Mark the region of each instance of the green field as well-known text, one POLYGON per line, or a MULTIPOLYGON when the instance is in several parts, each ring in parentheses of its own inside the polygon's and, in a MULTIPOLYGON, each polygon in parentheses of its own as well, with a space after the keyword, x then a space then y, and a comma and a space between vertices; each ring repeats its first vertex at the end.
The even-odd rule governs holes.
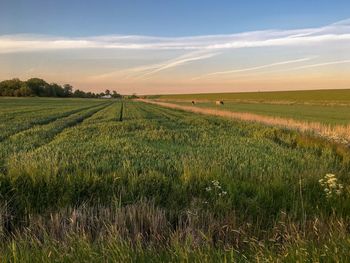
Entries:
POLYGON ((42 98, 33 98, 29 99, 15 98, 8 98, 0 97, 0 141, 14 133, 27 129, 35 125, 48 123, 57 119, 68 116, 74 113, 77 113, 82 110, 103 103, 99 100, 68 99, 63 103, 60 99, 42 98))
MULTIPOLYGON (((237 102, 228 100, 229 101, 224 100, 224 105, 217 105, 213 102, 203 101, 196 101, 195 107, 212 108, 236 112, 245 112, 276 117, 289 118, 309 122, 317 122, 329 125, 346 125, 350 124, 350 104, 346 106, 344 105, 321 105, 299 104, 282 104, 260 103, 237 102)), ((168 101, 170 102, 182 105, 192 106, 192 102, 176 101, 168 101)))
POLYGON ((196 107, 211 108, 236 112, 244 112, 276 117, 289 118, 302 121, 311 122, 317 122, 328 125, 348 125, 350 122, 350 90, 315 90, 313 91, 289 91, 267 92, 233 93, 194 94, 167 95, 153 96, 149 97, 153 99, 159 99, 182 105, 192 105, 191 101, 194 99, 196 107), (216 100, 223 100, 225 105, 217 106, 215 103, 216 100))
POLYGON ((28 98, 20 99, 0 98, 1 140, 0 147, 0 262, 7 262, 257 262, 348 262, 350 258, 350 150, 346 147, 291 130, 196 114, 133 101, 28 98), (327 173, 335 175, 326 178, 327 173))
POLYGON ((350 104, 350 89, 346 89, 340 90, 333 89, 331 90, 318 90, 286 91, 264 92, 251 92, 229 93, 219 93, 187 94, 165 95, 154 96, 150 96, 150 98, 172 99, 189 100, 195 99, 200 100, 236 100, 269 101, 287 101, 303 103, 306 102, 322 103, 339 102, 343 103, 350 104))

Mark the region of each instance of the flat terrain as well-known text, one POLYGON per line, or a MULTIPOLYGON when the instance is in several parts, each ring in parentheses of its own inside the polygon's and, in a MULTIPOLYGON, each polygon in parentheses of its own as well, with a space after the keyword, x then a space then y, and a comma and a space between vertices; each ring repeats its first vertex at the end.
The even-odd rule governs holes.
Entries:
POLYGON ((350 89, 334 89, 330 90, 318 90, 286 91, 264 92, 252 92, 230 93, 219 93, 187 94, 165 95, 153 96, 153 98, 169 99, 190 100, 194 99, 201 100, 236 100, 261 101, 259 102, 268 101, 284 101, 304 103, 304 102, 327 103, 333 102, 350 104, 350 89))
POLYGON ((350 239, 350 151, 346 146, 330 142, 301 133, 265 125, 196 114, 133 101, 44 99, 14 99, 0 98, 1 137, 0 144, 0 261, 34 262, 39 261, 132 262, 216 262, 225 260, 229 262, 268 262, 272 260, 283 262, 344 262, 349 261, 350 239))
POLYGON ((83 110, 102 103, 102 101, 98 100, 70 99, 65 100, 63 104, 61 99, 43 98, 33 98, 29 99, 25 98, 8 98, 0 97, 0 141, 9 136, 18 132, 29 128, 35 125, 48 123, 60 118, 69 116, 74 113, 78 113, 83 110))
MULTIPOLYGON (((196 101, 195 107, 212 108, 220 110, 225 110, 235 112, 245 112, 268 116, 287 118, 309 122, 317 122, 328 125, 346 125, 350 124, 350 105, 339 105, 335 104, 329 105, 291 104, 282 103, 276 104, 259 102, 255 103, 245 102, 237 102, 228 100, 224 100, 224 105, 216 105, 214 101, 209 102, 207 101, 196 101)), ((191 101, 183 101, 169 100, 169 102, 181 105, 192 105, 191 101)))
POLYGON ((224 110, 241 113, 251 113, 266 116, 278 117, 300 121, 311 122, 315 122, 326 125, 349 125, 350 121, 350 89, 345 90, 331 90, 297 91, 264 92, 230 93, 196 94, 161 95, 157 96, 151 96, 148 98, 175 103, 181 105, 192 105, 192 101, 196 102, 195 106, 198 107, 224 110), (218 100, 223 100, 225 105, 218 105, 214 103, 218 100))

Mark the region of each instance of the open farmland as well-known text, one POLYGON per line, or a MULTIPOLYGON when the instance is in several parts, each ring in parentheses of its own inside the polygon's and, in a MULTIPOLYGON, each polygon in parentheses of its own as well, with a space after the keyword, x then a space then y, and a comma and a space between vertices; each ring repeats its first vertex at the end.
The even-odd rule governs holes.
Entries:
POLYGON ((18 99, 12 104, 4 97, 0 102, 3 134, 0 144, 0 223, 0 258, 2 262, 13 261, 24 262, 47 261, 132 262, 216 262, 220 260, 243 262, 279 260, 285 262, 306 261, 348 261, 350 245, 350 187, 350 151, 345 145, 333 144, 322 139, 294 131, 252 123, 196 114, 133 101, 73 100, 56 99, 47 104, 47 99, 18 99), (35 109, 40 115, 34 114, 26 108, 35 109))
POLYGON ((209 108, 242 113, 251 113, 260 115, 285 118, 308 122, 316 122, 327 125, 349 125, 350 121, 350 90, 317 90, 313 91, 294 91, 272 92, 231 93, 205 94, 187 94, 171 95, 149 96, 153 99, 175 103, 181 105, 192 105, 192 101, 196 102, 195 107, 209 108), (218 105, 214 103, 218 100, 223 100, 225 105, 218 105))
POLYGON ((63 104, 61 100, 55 99, 31 98, 33 99, 11 98, 4 98, 0 97, 0 141, 7 137, 23 130, 29 129, 35 125, 45 124, 60 118, 66 117, 70 115, 102 103, 98 100, 96 100, 67 99, 63 104))
POLYGON ((212 101, 226 99, 224 100, 241 101, 247 101, 270 102, 282 102, 307 103, 322 103, 326 104, 331 103, 339 103, 350 104, 350 89, 333 89, 329 90, 311 90, 289 91, 254 92, 225 93, 213 93, 191 94, 179 94, 150 96, 151 98, 177 100, 207 100, 212 101))
MULTIPOLYGON (((226 101, 224 96, 224 105, 216 105, 214 101, 196 101, 195 107, 209 108, 234 112, 241 112, 251 113, 268 116, 287 118, 308 122, 317 122, 328 125, 350 125, 350 104, 346 105, 333 104, 333 105, 301 104, 293 103, 295 104, 282 103, 244 102, 239 102, 227 100, 226 101)), ((190 106, 192 105, 191 101, 178 101, 168 101, 177 104, 190 106)))

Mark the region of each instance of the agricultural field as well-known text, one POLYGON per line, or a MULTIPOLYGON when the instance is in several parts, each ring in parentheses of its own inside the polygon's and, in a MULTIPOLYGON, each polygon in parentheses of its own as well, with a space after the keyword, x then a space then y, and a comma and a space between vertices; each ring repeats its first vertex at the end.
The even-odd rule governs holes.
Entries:
POLYGON ((348 262, 350 258, 350 151, 348 146, 330 141, 307 132, 300 132, 262 124, 202 115, 132 100, 49 99, 39 98, 16 99, 2 98, 0 102, 1 135, 0 148, 0 262, 220 262, 348 262))
POLYGON ((0 141, 9 136, 18 132, 29 128, 35 125, 45 124, 60 118, 65 117, 96 105, 101 104, 101 101, 95 100, 67 99, 64 104, 60 99, 40 98, 33 98, 29 100, 21 98, 8 98, 0 97, 0 141))
MULTIPOLYGON (((196 101, 195 105, 196 107, 209 108, 234 112, 252 113, 267 116, 286 118, 309 122, 316 122, 328 125, 350 125, 350 104, 346 105, 333 104, 331 105, 306 104, 296 103, 292 104, 284 103, 252 102, 239 102, 227 100, 224 99, 224 105, 216 105, 214 101, 196 101)), ((169 102, 183 105, 192 106, 192 101, 186 101, 166 100, 169 102)))
POLYGON ((350 90, 312 90, 308 91, 289 91, 267 92, 226 93, 208 94, 190 94, 168 95, 150 96, 150 99, 160 100, 187 106, 192 105, 192 101, 195 101, 197 107, 216 109, 242 113, 251 113, 266 116, 278 117, 282 118, 293 119, 300 121, 320 123, 326 125, 349 125, 350 121, 350 90), (216 105, 214 102, 218 100, 224 101, 224 105, 216 105))
POLYGON ((199 100, 207 100, 211 101, 220 100, 249 101, 268 102, 283 102, 306 103, 319 103, 317 104, 339 103, 350 104, 350 89, 333 89, 329 90, 311 90, 289 91, 256 92, 223 93, 213 93, 191 94, 179 94, 165 95, 149 96, 150 98, 157 99, 161 99, 192 100, 194 99, 199 100))

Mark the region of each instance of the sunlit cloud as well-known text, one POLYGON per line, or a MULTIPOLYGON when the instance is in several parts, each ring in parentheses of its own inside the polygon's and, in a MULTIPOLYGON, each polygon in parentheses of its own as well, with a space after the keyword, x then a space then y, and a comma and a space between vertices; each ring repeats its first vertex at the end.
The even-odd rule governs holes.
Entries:
POLYGON ((141 77, 148 77, 161 71, 171 68, 177 67, 194 61, 206 59, 210 58, 219 54, 221 54, 219 52, 213 53, 208 53, 198 52, 194 52, 180 57, 174 60, 168 62, 153 70, 142 75, 141 77))
POLYGON ((337 81, 337 88, 348 88, 350 79, 347 75, 350 62, 348 54, 350 50, 350 19, 321 27, 286 30, 275 29, 222 35, 211 35, 180 37, 159 37, 136 35, 113 35, 82 37, 60 37, 37 35, 0 35, 0 79, 40 77, 52 82, 69 83, 80 89, 101 90, 108 88, 116 88, 121 92, 127 93, 134 92, 140 93, 199 92, 283 89, 306 88, 330 88, 337 81))
POLYGON ((184 55, 179 56, 173 59, 160 63, 153 64, 130 68, 97 75, 90 78, 92 80, 100 80, 110 78, 121 77, 125 79, 142 79, 144 80, 149 78, 153 75, 159 72, 184 65, 196 61, 206 59, 213 57, 220 54, 219 52, 195 51, 196 52, 191 52, 184 55))
POLYGON ((204 50, 231 49, 256 47, 306 45, 318 43, 346 41, 350 40, 350 19, 328 25, 323 27, 292 30, 270 30, 246 32, 235 34, 180 37, 160 37, 129 35, 113 35, 78 38, 55 37, 28 35, 10 35, 0 36, 0 53, 25 52, 47 50, 76 49, 85 49, 89 48, 98 49, 119 49, 142 50, 204 50))

